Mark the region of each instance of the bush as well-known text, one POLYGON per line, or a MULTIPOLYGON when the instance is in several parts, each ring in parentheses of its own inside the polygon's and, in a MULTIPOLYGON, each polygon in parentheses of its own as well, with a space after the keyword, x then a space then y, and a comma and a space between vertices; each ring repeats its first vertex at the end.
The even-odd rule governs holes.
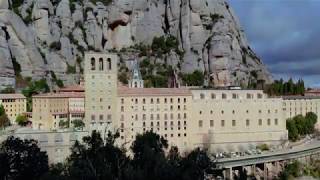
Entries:
POLYGON ((192 73, 190 74, 182 74, 182 79, 185 84, 189 86, 202 86, 204 82, 204 75, 201 71, 197 70, 192 73))
POLYGON ((268 145, 266 144, 261 144, 257 146, 257 149, 260 149, 262 151, 268 151, 270 149, 268 145))
POLYGON ((67 69, 66 73, 69 74, 75 74, 76 72, 76 67, 74 66, 70 66, 72 65, 67 64, 67 69))
POLYGON ((81 129, 85 126, 84 122, 81 120, 73 120, 72 123, 74 128, 81 129))
POLYGON ((286 122, 286 124, 288 132, 289 140, 295 141, 299 139, 300 136, 304 136, 305 135, 314 133, 314 127, 317 121, 317 116, 315 113, 309 112, 305 117, 301 115, 298 115, 292 118, 293 119, 288 119, 286 122))
POLYGON ((21 114, 17 116, 16 119, 16 123, 21 126, 26 126, 28 122, 28 118, 24 115, 21 115, 21 114))

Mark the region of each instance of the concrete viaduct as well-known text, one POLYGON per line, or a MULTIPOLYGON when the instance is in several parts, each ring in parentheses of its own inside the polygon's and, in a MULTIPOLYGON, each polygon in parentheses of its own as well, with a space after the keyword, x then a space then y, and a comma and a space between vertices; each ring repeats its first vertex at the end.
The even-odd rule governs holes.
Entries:
POLYGON ((273 174, 269 172, 273 169, 277 170, 279 173, 283 169, 286 164, 292 161, 296 160, 308 162, 312 159, 318 159, 320 156, 320 142, 316 141, 311 144, 292 149, 287 149, 275 152, 268 153, 257 155, 246 156, 233 158, 227 158, 215 160, 216 170, 222 170, 225 179, 233 180, 234 175, 239 175, 239 172, 245 170, 247 173, 255 176, 257 172, 264 179, 271 179, 278 174, 271 175, 273 174))

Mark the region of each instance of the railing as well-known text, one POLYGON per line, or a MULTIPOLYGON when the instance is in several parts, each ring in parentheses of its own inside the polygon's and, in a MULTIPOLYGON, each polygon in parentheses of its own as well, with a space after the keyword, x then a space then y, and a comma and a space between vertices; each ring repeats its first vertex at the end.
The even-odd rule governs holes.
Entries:
POLYGON ((228 168, 232 167, 245 166, 256 164, 272 162, 278 161, 285 160, 295 159, 320 153, 320 145, 301 150, 289 150, 286 152, 274 153, 258 155, 243 157, 238 158, 234 158, 220 159, 215 162, 218 169, 228 168))

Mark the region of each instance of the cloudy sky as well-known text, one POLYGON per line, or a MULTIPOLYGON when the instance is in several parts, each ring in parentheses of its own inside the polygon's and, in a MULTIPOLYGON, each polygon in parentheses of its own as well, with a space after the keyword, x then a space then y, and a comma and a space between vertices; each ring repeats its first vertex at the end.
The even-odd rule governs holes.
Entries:
POLYGON ((245 31, 251 46, 262 59, 272 73, 275 79, 282 77, 285 78, 291 77, 295 79, 303 78, 308 86, 315 86, 320 87, 320 0, 228 0, 240 20, 241 26, 245 31))

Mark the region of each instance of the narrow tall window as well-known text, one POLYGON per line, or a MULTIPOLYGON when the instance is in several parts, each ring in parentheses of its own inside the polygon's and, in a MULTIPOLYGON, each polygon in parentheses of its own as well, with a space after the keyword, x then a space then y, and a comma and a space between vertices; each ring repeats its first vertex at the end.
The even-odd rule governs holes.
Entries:
POLYGON ((111 62, 111 58, 108 58, 107 61, 108 65, 108 69, 111 70, 112 65, 111 62))
POLYGON ((99 70, 102 71, 103 71, 104 67, 103 66, 103 59, 101 58, 99 58, 99 70))
POLYGON ((95 58, 92 57, 91 60, 91 70, 95 70, 95 58))

